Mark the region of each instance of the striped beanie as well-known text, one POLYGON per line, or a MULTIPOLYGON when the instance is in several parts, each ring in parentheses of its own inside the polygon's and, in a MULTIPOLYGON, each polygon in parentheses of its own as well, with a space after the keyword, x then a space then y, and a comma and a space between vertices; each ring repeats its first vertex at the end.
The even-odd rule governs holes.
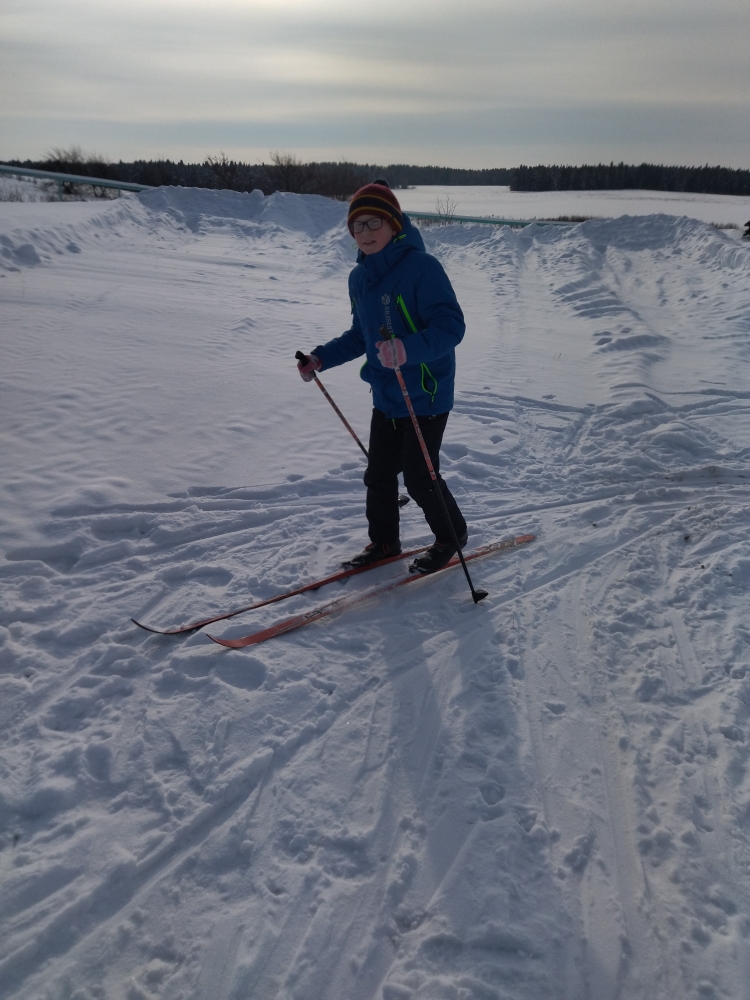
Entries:
POLYGON ((402 231, 403 225, 403 215, 398 200, 385 180, 377 180, 360 188, 353 196, 350 202, 347 222, 350 232, 354 219, 360 215, 373 215, 380 216, 390 223, 396 234, 402 231))

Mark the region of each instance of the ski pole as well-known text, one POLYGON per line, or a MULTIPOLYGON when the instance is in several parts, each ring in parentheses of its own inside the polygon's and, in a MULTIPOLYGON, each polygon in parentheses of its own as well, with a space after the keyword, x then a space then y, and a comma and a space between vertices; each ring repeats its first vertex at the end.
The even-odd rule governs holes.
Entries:
MULTIPOLYGON (((431 459, 425 442, 399 365, 395 364, 395 372, 425 460, 435 491, 439 498, 445 518, 448 524, 475 604, 488 596, 488 592, 484 590, 476 590, 473 584, 461 548, 456 531, 451 518, 431 459)), ((385 327, 381 327, 380 332, 384 339, 397 339, 385 327)))
MULTIPOLYGON (((316 372, 312 372, 314 380, 346 427, 369 462, 369 454, 344 416, 327 391, 318 377, 316 372)), ((401 509, 410 502, 410 496, 401 493, 398 497, 398 505, 401 509)), ((308 362, 308 358, 302 351, 297 351, 295 355, 296 359, 304 364, 308 362)))
MULTIPOLYGON (((316 372, 313 371, 313 379, 325 396, 328 401, 347 429, 369 462, 369 454, 351 426, 346 419, 318 377, 316 372)), ((308 363, 308 358, 302 351, 297 351, 295 355, 296 360, 304 364, 308 363)))

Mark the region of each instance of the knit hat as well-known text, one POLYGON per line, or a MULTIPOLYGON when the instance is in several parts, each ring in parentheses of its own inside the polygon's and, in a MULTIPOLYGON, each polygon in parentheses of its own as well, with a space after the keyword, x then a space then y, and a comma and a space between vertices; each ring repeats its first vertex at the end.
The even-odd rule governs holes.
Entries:
POLYGON ((355 193, 350 202, 347 224, 351 233, 352 223, 358 215, 374 215, 379 216, 389 222, 396 233, 402 232, 403 224, 403 215, 398 200, 385 180, 380 179, 362 187, 355 193))

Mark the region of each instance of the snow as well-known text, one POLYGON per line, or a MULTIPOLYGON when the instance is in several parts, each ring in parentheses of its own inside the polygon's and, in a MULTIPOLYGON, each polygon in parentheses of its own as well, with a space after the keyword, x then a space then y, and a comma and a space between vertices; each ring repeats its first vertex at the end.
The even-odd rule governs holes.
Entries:
POLYGON ((449 201, 457 215, 484 216, 524 220, 533 219, 555 219, 561 216, 607 218, 625 215, 648 215, 660 213, 679 216, 686 215, 708 223, 733 224, 741 231, 750 218, 750 196, 713 195, 640 190, 549 191, 543 192, 512 192, 508 186, 468 186, 422 185, 397 192, 400 202, 406 211, 435 212, 438 199, 444 207, 449 201))
POLYGON ((2 173, 0 177, 0 202, 46 202, 57 198, 57 186, 55 182, 39 182, 25 177, 9 175, 2 173))
POLYGON ((15 202, 32 203, 56 201, 62 200, 67 201, 100 200, 113 199, 119 197, 119 190, 99 187, 93 188, 87 185, 83 187, 75 186, 74 193, 68 193, 64 190, 60 199, 60 191, 56 180, 46 180, 18 175, 2 173, 0 177, 0 202, 15 202))
MULTIPOLYGON (((266 597, 327 573, 365 542, 361 454, 320 393, 299 380, 292 355, 347 327, 346 277, 354 255, 342 205, 315 197, 163 189, 109 203, 1 204, 2 428, 0 643, 0 994, 9 1000, 245 1000, 472 1000, 734 998, 750 996, 750 718, 748 443, 750 432, 750 247, 684 214, 630 215, 564 228, 427 227, 424 238, 450 274, 469 323, 441 462, 470 525, 469 547, 531 530, 533 544, 471 565, 490 598, 475 607, 457 570, 245 651, 221 650, 201 632, 179 639, 146 634, 128 619, 168 626, 266 597)), ((237 636, 329 599, 398 576, 398 564, 212 627, 215 634, 237 636)), ((323 381, 359 434, 366 435, 369 399, 355 364, 322 374, 323 381)), ((403 542, 430 540, 414 504, 403 510, 403 542)))

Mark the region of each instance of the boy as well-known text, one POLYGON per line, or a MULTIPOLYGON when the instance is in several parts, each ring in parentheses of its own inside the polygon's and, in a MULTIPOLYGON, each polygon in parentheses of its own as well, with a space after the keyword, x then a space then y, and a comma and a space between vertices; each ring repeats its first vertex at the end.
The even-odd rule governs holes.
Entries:
POLYGON ((421 235, 402 212, 396 197, 385 180, 377 180, 359 189, 350 202, 347 225, 359 248, 357 263, 349 278, 349 293, 352 306, 352 326, 347 332, 310 352, 306 364, 297 363, 303 381, 312 381, 315 371, 325 370, 367 354, 359 375, 371 385, 374 406, 369 441, 369 463, 363 479, 367 488, 366 511, 371 543, 346 565, 365 566, 401 552, 399 533, 398 473, 403 472, 406 490, 421 508, 435 537, 433 545, 413 562, 411 570, 428 574, 444 567, 456 552, 456 545, 428 471, 395 371, 400 366, 458 540, 463 549, 468 536, 466 523, 453 497, 439 474, 439 450, 453 400, 456 348, 465 333, 464 318, 448 278, 439 262, 425 251, 421 235))

